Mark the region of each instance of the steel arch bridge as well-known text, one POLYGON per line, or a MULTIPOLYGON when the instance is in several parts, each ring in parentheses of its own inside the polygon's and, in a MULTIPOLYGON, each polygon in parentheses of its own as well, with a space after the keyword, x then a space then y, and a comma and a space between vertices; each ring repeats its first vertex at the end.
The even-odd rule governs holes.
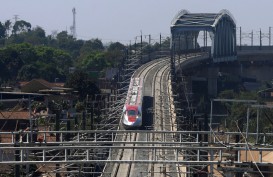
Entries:
POLYGON ((231 13, 226 10, 223 10, 218 13, 191 13, 186 10, 181 10, 174 18, 171 23, 171 33, 172 37, 171 48, 176 52, 196 50, 201 50, 200 46, 197 41, 201 31, 204 31, 204 37, 203 35, 204 42, 204 46, 203 50, 208 49, 213 62, 221 62, 232 61, 237 60, 236 41, 236 23, 231 13), (207 48, 207 37, 208 33, 211 39, 211 48, 207 48))

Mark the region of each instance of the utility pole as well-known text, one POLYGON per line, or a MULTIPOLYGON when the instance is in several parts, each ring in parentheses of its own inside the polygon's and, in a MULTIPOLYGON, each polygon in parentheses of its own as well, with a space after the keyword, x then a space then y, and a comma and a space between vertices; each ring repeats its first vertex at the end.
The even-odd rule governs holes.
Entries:
POLYGON ((260 49, 262 46, 262 36, 261 27, 260 30, 260 49))
POLYGON ((143 56, 142 49, 142 30, 141 33, 141 37, 140 35, 141 41, 140 46, 141 44, 141 50, 140 48, 141 52, 141 61, 139 62, 142 62, 142 54, 143 56))
POLYGON ((252 29, 251 36, 251 46, 253 46, 253 31, 252 29))
POLYGON ((150 49, 151 45, 151 35, 149 33, 149 52, 148 56, 149 58, 149 62, 151 59, 151 47, 150 49))
POLYGON ((269 27, 269 46, 271 46, 271 27, 269 27))
POLYGON ((161 56, 162 52, 161 54, 162 50, 162 41, 161 43, 162 37, 160 32, 160 58, 161 56))
POLYGON ((241 27, 240 28, 240 51, 241 49, 242 36, 241 27))
POLYGON ((15 24, 19 19, 19 15, 14 15, 14 18, 13 19, 15 20, 15 24))

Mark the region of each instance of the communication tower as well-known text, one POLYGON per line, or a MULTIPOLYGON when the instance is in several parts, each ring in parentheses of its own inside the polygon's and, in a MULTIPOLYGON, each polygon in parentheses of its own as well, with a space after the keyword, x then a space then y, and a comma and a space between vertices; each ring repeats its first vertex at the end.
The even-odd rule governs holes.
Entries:
POLYGON ((71 31, 74 38, 76 38, 76 11, 75 6, 72 10, 73 16, 73 26, 71 27, 71 31))

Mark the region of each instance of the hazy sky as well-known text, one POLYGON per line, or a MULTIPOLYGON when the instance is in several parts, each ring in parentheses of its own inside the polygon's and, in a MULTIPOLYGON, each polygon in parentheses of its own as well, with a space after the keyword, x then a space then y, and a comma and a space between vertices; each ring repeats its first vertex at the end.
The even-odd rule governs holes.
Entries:
POLYGON ((38 26, 42 27, 50 35, 55 29, 59 32, 66 30, 70 32, 70 27, 73 21, 72 8, 76 7, 76 26, 77 38, 85 39, 98 38, 105 42, 114 42, 119 41, 124 43, 128 43, 141 33, 145 35, 151 34, 152 38, 158 38, 160 33, 163 35, 170 35, 170 25, 171 21, 180 10, 185 9, 193 13, 207 13, 205 12, 217 13, 223 9, 229 10, 236 20, 237 26, 241 26, 243 31, 250 32, 252 29, 257 32, 261 28, 264 33, 269 33, 269 26, 273 26, 273 0, 42 0, 0 0, 1 4, 0 9, 0 20, 2 23, 10 18, 14 23, 14 16, 18 15, 19 19, 24 20, 31 23, 33 27, 38 26))

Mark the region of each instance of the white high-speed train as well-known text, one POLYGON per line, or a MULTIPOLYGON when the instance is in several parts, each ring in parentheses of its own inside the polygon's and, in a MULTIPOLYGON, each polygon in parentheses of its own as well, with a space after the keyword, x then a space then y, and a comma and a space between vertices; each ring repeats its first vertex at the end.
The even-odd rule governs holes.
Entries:
POLYGON ((142 90, 144 89, 143 84, 143 78, 135 77, 137 78, 131 78, 131 79, 127 95, 125 104, 123 109, 122 118, 122 123, 125 129, 136 128, 141 127, 142 125, 142 111, 143 95, 144 91, 142 90))

